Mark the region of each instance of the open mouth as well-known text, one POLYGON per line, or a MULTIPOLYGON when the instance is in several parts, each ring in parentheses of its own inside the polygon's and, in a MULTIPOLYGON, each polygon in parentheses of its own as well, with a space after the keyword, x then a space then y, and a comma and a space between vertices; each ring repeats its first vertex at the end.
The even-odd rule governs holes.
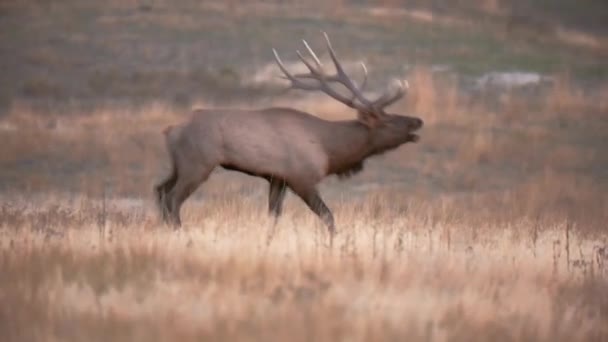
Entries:
POLYGON ((420 138, 420 136, 416 134, 412 133, 408 133, 408 135, 407 137, 409 142, 418 142, 420 138))

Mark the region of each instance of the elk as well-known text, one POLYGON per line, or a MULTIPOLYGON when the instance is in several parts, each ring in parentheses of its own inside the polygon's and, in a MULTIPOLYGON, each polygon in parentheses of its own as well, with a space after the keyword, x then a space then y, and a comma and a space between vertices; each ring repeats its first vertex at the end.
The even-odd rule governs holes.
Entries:
POLYGON ((183 203, 209 175, 218 166, 267 180, 269 184, 268 203, 268 214, 275 217, 275 224, 281 213, 287 188, 301 198, 304 202, 326 225, 332 239, 336 231, 333 214, 319 195, 316 185, 327 176, 336 175, 343 179, 362 171, 365 159, 396 148, 405 143, 418 141, 419 136, 414 133, 424 125, 420 118, 386 113, 385 108, 402 98, 408 83, 399 81, 395 90, 385 92, 372 101, 362 94, 367 81, 367 69, 363 63, 364 78, 359 87, 346 73, 335 53, 327 34, 323 31, 328 51, 335 68, 335 74, 326 74, 321 62, 305 40, 303 42, 313 61, 307 59, 297 50, 297 56, 310 72, 303 74, 292 74, 288 70, 273 47, 274 58, 285 79, 290 81, 289 89, 321 92, 357 111, 357 120, 328 121, 311 114, 291 108, 277 107, 262 109, 196 109, 185 123, 170 126, 164 130, 166 146, 170 156, 172 169, 170 175, 155 187, 156 199, 164 222, 177 228, 181 227, 180 210, 183 203), (336 90, 333 85, 340 85, 350 92, 351 96, 346 96, 336 90))

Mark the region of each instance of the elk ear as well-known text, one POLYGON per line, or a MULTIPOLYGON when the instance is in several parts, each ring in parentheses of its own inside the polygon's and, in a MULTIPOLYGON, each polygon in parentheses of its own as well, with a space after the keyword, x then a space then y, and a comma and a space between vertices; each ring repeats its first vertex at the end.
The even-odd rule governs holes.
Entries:
POLYGON ((366 126, 371 129, 376 128, 379 124, 381 120, 380 117, 372 113, 359 111, 357 117, 358 121, 362 123, 366 126))

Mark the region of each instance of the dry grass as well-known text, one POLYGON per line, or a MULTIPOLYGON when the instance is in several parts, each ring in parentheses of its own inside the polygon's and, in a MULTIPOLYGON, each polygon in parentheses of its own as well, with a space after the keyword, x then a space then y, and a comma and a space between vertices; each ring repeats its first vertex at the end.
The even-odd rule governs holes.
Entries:
MULTIPOLYGON (((368 163, 363 173, 343 183, 330 179, 320 187, 336 217, 339 233, 333 249, 326 248, 326 231, 295 196, 287 196, 286 212, 275 228, 266 214, 266 183, 230 172, 217 172, 183 208, 184 229, 176 233, 159 224, 151 198, 151 187, 169 167, 160 132, 164 126, 182 119, 187 114, 159 104, 136 109, 100 108, 84 113, 40 113, 26 106, 17 106, 0 123, 2 179, 6 180, 0 211, 0 326, 5 341, 138 340, 281 340, 536 341, 599 341, 608 339, 608 237, 605 230, 608 219, 608 199, 602 171, 608 161, 602 152, 606 134, 605 103, 588 93, 564 81, 534 100, 513 92, 493 106, 466 97, 452 81, 439 79, 425 69, 413 70, 411 98, 392 111, 417 113, 427 121, 419 145, 410 145, 368 163)), ((345 119, 349 112, 318 96, 274 103, 309 110, 329 119, 345 119)))
POLYGON ((420 202, 402 198, 397 194, 378 193, 360 202, 347 201, 335 207, 341 229, 334 250, 326 249, 324 230, 292 204, 274 231, 260 204, 220 201, 191 204, 187 212, 188 226, 178 234, 157 225, 148 202, 133 206, 107 201, 104 225, 98 220, 102 205, 85 198, 57 206, 52 199, 3 209, 0 320, 6 340, 320 340, 443 340, 565 341, 600 340, 608 338, 606 284, 606 236, 601 239, 582 238, 569 221, 537 221, 525 216, 498 224, 491 221, 474 224, 475 211, 463 209, 457 201, 420 202))

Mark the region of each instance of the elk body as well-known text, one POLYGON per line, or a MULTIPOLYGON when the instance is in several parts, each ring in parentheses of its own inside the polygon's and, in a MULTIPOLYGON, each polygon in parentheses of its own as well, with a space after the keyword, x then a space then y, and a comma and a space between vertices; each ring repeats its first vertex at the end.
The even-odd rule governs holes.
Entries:
POLYGON ((384 108, 395 102, 404 95, 405 87, 401 81, 396 91, 385 93, 375 100, 365 98, 362 92, 367 80, 367 72, 364 65, 365 79, 359 87, 347 76, 339 62, 325 33, 328 50, 336 70, 335 75, 327 75, 323 69, 321 63, 305 41, 305 45, 312 57, 314 64, 307 60, 298 51, 298 56, 308 69, 310 73, 294 75, 287 71, 277 53, 273 50, 276 62, 294 89, 319 90, 357 111, 357 120, 329 121, 299 110, 277 107, 259 110, 227 109, 207 109, 194 111, 190 119, 181 124, 168 127, 164 132, 172 167, 171 174, 163 181, 155 186, 156 197, 164 221, 177 227, 181 225, 180 208, 184 202, 217 166, 266 179, 269 183, 268 212, 277 219, 281 215, 283 202, 287 188, 301 198, 311 210, 319 216, 327 227, 332 238, 336 230, 333 215, 318 193, 317 184, 327 176, 348 177, 362 170, 366 158, 396 148, 405 143, 418 141, 418 136, 414 132, 424 125, 420 118, 385 113, 384 108), (352 97, 347 97, 333 89, 332 84, 340 84, 351 92, 352 97))

